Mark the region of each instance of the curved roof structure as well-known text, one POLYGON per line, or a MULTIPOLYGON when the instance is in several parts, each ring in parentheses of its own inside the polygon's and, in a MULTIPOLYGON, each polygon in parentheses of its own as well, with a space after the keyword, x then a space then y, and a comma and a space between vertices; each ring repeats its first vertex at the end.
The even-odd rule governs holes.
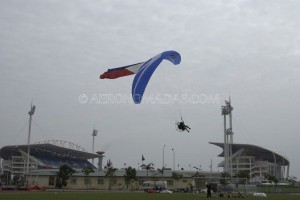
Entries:
MULTIPOLYGON (((90 153, 83 151, 63 147, 54 145, 49 143, 44 143, 42 144, 30 144, 30 155, 45 155, 58 157, 73 158, 85 160, 99 157, 99 155, 98 154, 90 153)), ((28 145, 13 145, 9 146, 5 146, 0 149, 0 156, 4 159, 9 159, 9 157, 14 156, 19 156, 21 155, 20 150, 27 152, 28 148, 28 145)))
MULTIPOLYGON (((238 150, 243 149, 247 152, 247 155, 256 157, 257 158, 262 160, 266 160, 270 162, 271 163, 275 163, 280 165, 285 166, 290 164, 289 160, 285 157, 275 152, 262 147, 257 146, 248 144, 232 144, 232 154, 233 154, 238 151, 238 150)), ((220 147, 224 149, 224 143, 210 142, 208 143, 213 144, 220 147)), ((220 157, 224 157, 224 151, 218 156, 220 157)))

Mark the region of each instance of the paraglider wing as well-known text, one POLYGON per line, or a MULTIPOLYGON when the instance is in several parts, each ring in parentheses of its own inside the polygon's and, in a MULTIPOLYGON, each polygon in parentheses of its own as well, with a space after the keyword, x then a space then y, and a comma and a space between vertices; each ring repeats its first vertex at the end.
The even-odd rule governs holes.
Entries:
POLYGON ((140 68, 144 63, 142 62, 143 63, 139 63, 126 66, 117 68, 109 69, 104 73, 100 75, 100 79, 115 79, 121 77, 135 74, 140 68))
POLYGON ((175 51, 166 51, 150 59, 141 66, 134 78, 132 86, 132 96, 133 100, 137 105, 141 102, 145 89, 153 73, 158 66, 164 59, 168 60, 174 64, 175 65, 179 64, 181 60, 181 57, 179 53, 175 51))

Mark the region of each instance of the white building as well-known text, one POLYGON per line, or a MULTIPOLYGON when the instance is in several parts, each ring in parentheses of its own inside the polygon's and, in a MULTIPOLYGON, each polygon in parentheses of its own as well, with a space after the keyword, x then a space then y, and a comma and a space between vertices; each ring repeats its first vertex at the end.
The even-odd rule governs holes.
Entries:
MULTIPOLYGON (((245 171, 249 172, 250 178, 250 182, 260 182, 264 179, 265 175, 270 175, 275 177, 279 180, 287 180, 289 176, 289 170, 290 164, 289 160, 285 157, 275 152, 262 147, 257 146, 248 144, 231 144, 232 150, 232 155, 228 158, 230 162, 229 163, 228 171, 231 176, 235 177, 239 171, 245 171)), ((209 142, 211 143, 224 149, 224 143, 209 142)), ((224 161, 218 164, 219 167, 224 167, 224 161)), ((224 151, 219 156, 224 158, 224 151)))

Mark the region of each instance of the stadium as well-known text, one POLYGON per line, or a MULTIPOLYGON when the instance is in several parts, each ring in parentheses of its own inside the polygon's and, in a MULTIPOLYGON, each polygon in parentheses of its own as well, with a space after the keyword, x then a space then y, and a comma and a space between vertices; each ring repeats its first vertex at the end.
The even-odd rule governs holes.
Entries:
MULTIPOLYGON (((240 171, 245 171, 249 173, 249 183, 260 183, 264 180, 266 175, 274 176, 277 180, 281 180, 283 181, 288 179, 289 175, 289 171, 290 163, 288 159, 281 155, 275 152, 262 147, 257 146, 248 144, 232 144, 232 156, 228 158, 231 161, 229 166, 230 174, 236 175, 240 171)), ((224 143, 209 142, 212 144, 220 147, 224 149, 224 143)), ((224 167, 226 161, 222 161, 222 162, 217 165, 220 167, 224 167)), ((224 151, 218 156, 224 157, 224 151)))
POLYGON ((32 175, 34 173, 41 172, 45 173, 45 171, 51 172, 52 171, 57 171, 61 165, 66 164, 72 168, 76 170, 82 169, 87 166, 89 166, 94 169, 97 169, 92 163, 87 160, 93 159, 97 159, 98 167, 99 170, 102 170, 102 164, 103 156, 104 152, 97 152, 97 154, 87 152, 85 149, 80 146, 70 142, 58 140, 47 140, 35 144, 25 145, 15 145, 2 147, 0 150, 0 155, 2 159, 2 172, 5 178, 4 180, 4 184, 10 184, 10 177, 23 177, 32 175))
MULTIPOLYGON (((25 185, 42 185, 48 188, 55 188, 59 187, 57 184, 58 178, 57 173, 61 165, 65 164, 77 171, 68 182, 67 189, 85 189, 88 184, 90 188, 104 190, 109 188, 119 190, 128 185, 124 179, 125 169, 118 169, 114 175, 114 179, 109 181, 106 176, 107 166, 105 166, 106 170, 102 166, 104 152, 90 153, 78 145, 70 142, 58 140, 47 140, 36 144, 26 145, 14 145, 2 147, 0 150, 0 155, 2 159, 2 171, 4 179, 3 180, 2 185, 11 185, 15 177, 22 177, 26 178, 25 185), (92 167, 94 171, 87 179, 86 175, 82 172, 82 169, 87 166, 92 167), (97 159, 97 168, 88 160, 97 159), (28 155, 28 147, 30 152, 28 155)), ((158 171, 137 170, 137 180, 131 187, 136 190, 141 190, 144 181, 156 179, 165 179, 170 187, 175 187, 175 182, 172 177, 172 170, 166 167, 162 178, 158 171)), ((182 178, 176 186, 180 188, 186 188, 192 181, 192 175, 196 172, 181 170, 182 178)), ((219 176, 219 172, 202 172, 207 176, 219 176)))
MULTIPOLYGON (((86 188, 103 190, 110 189, 121 190, 128 189, 129 185, 126 175, 126 168, 116 169, 113 174, 108 176, 109 168, 113 168, 110 160, 103 169, 103 158, 105 152, 101 151, 94 153, 90 153, 80 146, 71 142, 59 140, 49 140, 31 144, 29 137, 28 144, 4 146, 0 150, 1 161, 0 165, 1 185, 42 185, 48 188, 57 188, 61 187, 61 181, 57 174, 61 166, 66 165, 76 171, 68 181, 67 189, 82 189, 86 188), (85 167, 90 167, 93 171, 88 175, 82 171, 85 167), (94 164, 95 159, 97 164, 94 164)), ((273 180, 269 180, 270 185, 275 180, 282 184, 286 184, 289 177, 290 162, 287 158, 271 150, 259 146, 247 144, 237 144, 233 143, 232 119, 232 112, 233 108, 230 101, 225 101, 226 105, 222 107, 222 114, 224 117, 224 142, 210 142, 210 144, 223 148, 223 152, 219 156, 225 159, 217 166, 223 168, 223 172, 213 171, 212 164, 209 171, 205 171, 201 170, 196 172, 191 170, 164 168, 161 170, 136 169, 136 179, 129 184, 132 190, 143 190, 143 182, 148 181, 158 180, 167 182, 168 188, 174 190, 180 189, 189 190, 197 186, 199 190, 205 188, 205 182, 213 182, 218 185, 225 173, 229 184, 235 184, 241 172, 246 173, 247 184, 259 185, 272 176, 273 180), (195 176, 202 182, 198 186, 195 182, 195 176), (229 115, 229 129, 226 120, 229 115), (174 174, 180 175, 179 180, 174 174)), ((34 112, 34 107, 33 105, 29 114, 31 123, 31 118, 34 112)), ((93 136, 97 134, 94 129, 93 136)))
MULTIPOLYGON (((85 150, 80 146, 70 142, 57 140, 48 140, 36 144, 26 145, 15 145, 2 147, 0 150, 0 155, 2 159, 2 168, 4 179, 2 185, 10 185, 14 177, 27 177, 26 185, 42 185, 48 188, 57 188, 57 172, 62 164, 66 164, 77 171, 69 181, 67 188, 72 189, 85 189, 88 184, 90 188, 104 190, 110 188, 122 191, 127 184, 124 179, 125 169, 118 169, 115 173, 112 183, 108 183, 106 175, 106 170, 102 166, 102 161, 104 156, 104 152, 90 153, 85 150), (93 167, 94 171, 88 178, 80 171, 87 166, 93 167), (91 158, 97 160, 97 168, 90 162, 91 158), (28 146, 31 151, 28 157, 28 146), (29 163, 27 161, 29 156, 29 163)), ((248 171, 250 176, 249 183, 258 183, 265 179, 265 175, 268 174, 275 176, 278 180, 287 180, 290 162, 284 157, 270 150, 258 146, 246 144, 233 144, 232 147, 233 152, 230 164, 230 173, 234 175, 241 171, 248 171)), ((195 175, 195 171, 165 169, 163 177, 155 170, 147 172, 146 170, 137 170, 137 181, 132 185, 132 189, 141 190, 144 181, 158 179, 167 181, 168 185, 170 189, 181 188, 186 188, 193 183, 193 179, 195 175), (176 182, 171 174, 174 172, 179 173, 183 175, 181 179, 176 182)), ((201 171, 201 176, 206 181, 219 179, 221 172, 205 171, 201 171)), ((217 143, 211 142, 211 144, 224 148, 224 143, 217 143)), ((219 165, 219 167, 224 167, 224 160, 219 165)), ((223 157, 224 152, 218 156, 223 157)))

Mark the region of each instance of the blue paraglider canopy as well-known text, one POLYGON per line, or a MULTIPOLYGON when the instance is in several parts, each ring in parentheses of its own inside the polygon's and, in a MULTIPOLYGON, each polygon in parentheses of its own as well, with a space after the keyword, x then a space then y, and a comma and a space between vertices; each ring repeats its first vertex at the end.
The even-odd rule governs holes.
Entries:
POLYGON ((113 79, 125 76, 136 74, 133 81, 132 88, 132 95, 133 101, 137 104, 139 104, 142 100, 142 98, 148 83, 153 73, 161 62, 165 59, 170 61, 171 62, 175 65, 179 64, 181 61, 181 57, 179 53, 175 51, 169 50, 171 51, 166 51, 159 54, 148 60, 148 61, 117 68, 110 69, 106 72, 100 75, 100 79, 113 79))
POLYGON ((175 65, 179 64, 181 61, 181 57, 179 53, 175 51, 166 51, 162 53, 157 55, 150 59, 141 66, 134 78, 132 86, 132 95, 133 101, 138 105, 141 101, 147 85, 153 73, 161 62, 165 59, 170 61, 171 62, 175 65))

